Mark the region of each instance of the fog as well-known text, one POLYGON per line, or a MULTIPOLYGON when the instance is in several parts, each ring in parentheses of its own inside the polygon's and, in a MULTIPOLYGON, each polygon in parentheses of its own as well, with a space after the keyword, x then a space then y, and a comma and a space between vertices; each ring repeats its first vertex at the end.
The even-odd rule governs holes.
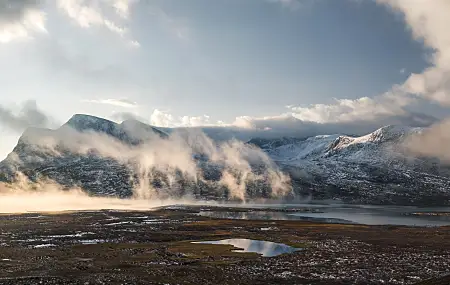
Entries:
POLYGON ((446 119, 446 120, 434 125, 420 133, 410 136, 405 142, 406 149, 411 153, 415 155, 437 158, 447 163, 450 162, 450 119, 446 119))
MULTIPOLYGON (((131 210, 150 209, 154 207, 176 203, 189 204, 196 203, 189 192, 180 196, 179 192, 184 192, 179 181, 189 181, 194 184, 199 182, 213 189, 227 187, 230 199, 245 202, 248 198, 246 192, 249 183, 261 182, 269 187, 271 198, 279 198, 292 192, 289 176, 281 172, 278 168, 263 151, 237 140, 216 143, 200 131, 194 130, 187 132, 174 132, 167 138, 160 137, 152 131, 127 126, 124 130, 127 138, 142 143, 134 144, 100 132, 88 131, 79 131, 67 125, 55 130, 33 128, 27 130, 21 138, 19 143, 24 143, 28 149, 27 153, 43 154, 47 157, 55 158, 74 154, 80 156, 96 156, 114 160, 130 169, 133 174, 130 180, 133 186, 133 194, 131 199, 91 197, 81 188, 66 189, 54 181, 42 180, 32 182, 18 172, 14 184, 1 184, 0 212, 47 211, 111 209, 131 210), (207 157, 208 163, 214 164, 217 171, 221 172, 219 181, 211 181, 206 179, 202 168, 194 157, 200 155, 207 157), (256 173, 251 167, 256 164, 265 169, 256 173), (153 182, 157 179, 163 186, 156 190, 153 182), (165 177, 161 181, 161 174, 165 177)), ((35 162, 43 158, 25 155, 25 157, 14 156, 19 164, 29 161, 35 162)))
POLYGON ((0 213, 50 212, 73 211, 105 210, 124 210, 145 211, 154 209, 158 207, 177 204, 188 204, 190 205, 199 204, 200 202, 188 199, 154 199, 150 200, 138 199, 122 199, 110 197, 94 197, 90 196, 80 188, 64 189, 52 180, 44 180, 32 182, 18 172, 16 182, 11 184, 4 183, 0 183, 0 213))

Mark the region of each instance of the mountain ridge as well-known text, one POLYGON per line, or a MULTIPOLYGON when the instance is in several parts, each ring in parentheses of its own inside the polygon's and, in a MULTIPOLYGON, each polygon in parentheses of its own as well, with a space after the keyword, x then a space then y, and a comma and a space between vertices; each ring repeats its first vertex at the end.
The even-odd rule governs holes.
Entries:
MULTIPOLYGON (((253 138, 246 143, 257 146, 284 171, 290 175, 296 193, 300 195, 311 195, 318 199, 336 199, 348 202, 371 204, 375 203, 418 205, 450 205, 450 172, 448 167, 435 159, 410 156, 404 152, 403 141, 411 135, 420 133, 425 129, 394 125, 388 125, 363 136, 350 136, 337 134, 316 136, 305 138, 279 138, 273 139, 253 138)), ((114 159, 67 153, 60 157, 36 148, 25 139, 27 136, 52 135, 69 127, 81 132, 103 133, 131 145, 138 145, 155 135, 164 139, 170 137, 167 133, 147 124, 134 120, 125 121, 120 124, 104 119, 88 115, 76 114, 60 128, 55 130, 31 128, 24 132, 18 144, 5 160, 0 163, 0 171, 6 169, 26 172, 30 177, 45 176, 55 179, 59 183, 69 186, 75 184, 80 185, 93 193, 105 195, 129 196, 132 191, 130 179, 133 175, 127 167, 114 159)), ((217 173, 206 161, 202 159, 201 164, 206 173, 217 173)), ((206 192, 202 190, 199 195, 206 192)))

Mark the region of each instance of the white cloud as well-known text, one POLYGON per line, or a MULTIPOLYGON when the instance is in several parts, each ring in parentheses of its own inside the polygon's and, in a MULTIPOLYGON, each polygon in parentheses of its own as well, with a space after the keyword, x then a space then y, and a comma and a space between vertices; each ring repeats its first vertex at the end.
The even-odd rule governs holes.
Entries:
POLYGON ((320 123, 329 123, 348 122, 358 120, 376 120, 381 117, 388 116, 404 115, 408 112, 403 108, 409 105, 414 101, 414 98, 408 96, 399 90, 396 92, 388 93, 372 98, 364 97, 352 100, 350 99, 335 99, 336 103, 334 104, 317 104, 307 107, 291 107, 290 110, 292 111, 291 115, 296 118, 303 121, 308 121, 320 123))
POLYGON ((137 103, 126 98, 121 98, 119 99, 108 99, 88 100, 82 100, 82 102, 89 103, 104 104, 116 106, 126 108, 135 108, 138 106, 137 103))
POLYGON ((164 111, 158 110, 160 109, 155 109, 152 114, 150 118, 150 123, 153 125, 161 127, 173 127, 175 122, 175 120, 173 116, 169 113, 164 111))
POLYGON ((448 33, 448 27, 450 27, 450 1, 446 0, 435 0, 431 1, 421 0, 377 0, 377 2, 385 5, 404 15, 405 22, 410 29, 414 38, 424 42, 424 44, 434 50, 431 60, 431 66, 419 74, 411 74, 403 86, 405 90, 411 93, 416 94, 445 105, 450 105, 450 33, 448 33))
POLYGON ((129 17, 130 11, 130 6, 131 2, 136 2, 139 0, 113 0, 112 6, 116 9, 117 14, 123 18, 127 19, 129 17))
MULTIPOLYGON (((112 8, 116 15, 118 15, 122 20, 127 20, 129 17, 130 9, 130 5, 134 4, 138 0, 58 0, 57 4, 60 10, 82 28, 90 28, 96 26, 103 27, 114 33, 118 34, 119 36, 124 37, 128 33, 128 29, 122 24, 107 16, 107 11, 112 8)), ((135 40, 129 40, 132 46, 138 47, 139 43, 135 40)))
POLYGON ((187 116, 183 116, 181 119, 181 124, 184 126, 190 126, 194 127, 201 126, 206 126, 211 124, 210 122, 210 118, 208 115, 205 115, 201 116, 192 116, 194 117, 187 116))
MULTIPOLYGON (((167 111, 163 111, 158 109, 155 109, 152 114, 150 118, 150 124, 161 127, 197 127, 220 126, 225 126, 227 125, 221 121, 211 122, 209 115, 195 116, 185 116, 177 117, 171 114, 167 111)), ((232 126, 229 123, 227 126, 232 126)))
POLYGON ((38 2, 33 0, 5 0, 0 3, 0 43, 8 43, 17 39, 31 39, 34 32, 35 33, 47 33, 46 26, 46 14, 42 11, 39 8, 38 2))

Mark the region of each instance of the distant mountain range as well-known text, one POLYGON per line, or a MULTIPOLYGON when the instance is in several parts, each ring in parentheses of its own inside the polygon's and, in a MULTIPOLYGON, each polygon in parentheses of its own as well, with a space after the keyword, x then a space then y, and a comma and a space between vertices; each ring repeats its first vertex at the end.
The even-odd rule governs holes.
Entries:
MULTIPOLYGON (((409 135, 422 132, 423 128, 413 128, 397 126, 387 126, 367 135, 359 137, 340 135, 324 135, 305 138, 252 138, 246 144, 258 147, 270 157, 282 170, 290 175, 296 196, 307 197, 314 199, 336 199, 352 203, 412 205, 450 205, 450 168, 437 159, 412 156, 405 152, 403 142, 409 135)), ((95 153, 77 153, 56 144, 57 154, 45 148, 37 147, 34 141, 39 140, 45 143, 51 144, 68 135, 70 130, 82 133, 89 132, 112 138, 132 148, 154 138, 167 139, 172 130, 156 128, 132 119, 119 124, 108 120, 86 115, 75 115, 58 130, 38 129, 34 128, 26 131, 19 140, 17 145, 4 161, 0 162, 0 179, 11 181, 16 170, 22 172, 32 179, 46 176, 67 187, 80 186, 94 195, 113 195, 128 198, 133 192, 135 176, 131 167, 116 159, 99 155, 95 153)), ((183 177, 179 177, 177 195, 191 194, 203 199, 220 199, 227 198, 227 190, 216 185, 214 189, 210 189, 212 184, 206 184, 202 181, 182 181, 183 177)), ((215 181, 221 178, 221 166, 210 162, 199 153, 195 153, 194 159, 203 171, 207 180, 215 181)), ((253 189, 246 189, 250 197, 266 197, 266 185, 250 185, 253 189)), ((233 131, 221 131, 216 129, 208 134, 215 139, 214 134, 220 133, 220 141, 233 136, 233 131)), ((158 173, 162 178, 152 179, 152 185, 157 188, 163 184, 163 173, 158 173)), ((287 199, 296 199, 292 195, 287 199)))

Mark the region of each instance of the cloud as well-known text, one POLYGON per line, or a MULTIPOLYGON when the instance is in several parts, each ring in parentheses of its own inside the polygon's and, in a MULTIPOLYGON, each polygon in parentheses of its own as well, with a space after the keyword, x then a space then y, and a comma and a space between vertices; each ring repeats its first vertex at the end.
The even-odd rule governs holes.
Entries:
POLYGON ((374 97, 375 98, 364 97, 352 100, 350 99, 335 99, 335 104, 317 104, 306 107, 292 107, 290 108, 292 116, 303 121, 308 121, 320 123, 332 123, 356 121, 366 121, 377 120, 382 117, 404 115, 409 112, 404 108, 412 103, 416 100, 399 90, 394 91, 396 92, 391 92, 374 97))
POLYGON ((145 123, 150 123, 146 119, 134 113, 128 112, 114 112, 111 116, 112 121, 121 122, 129 120, 136 120, 145 123))
POLYGON ((4 0, 0 2, 0 43, 7 43, 17 39, 31 39, 33 33, 47 33, 46 26, 46 14, 39 9, 39 0, 4 0))
POLYGON ((175 126, 175 117, 170 114, 170 113, 156 109, 155 109, 152 114, 150 118, 150 123, 153 125, 161 127, 171 127, 175 126))
POLYGON ((133 3, 140 1, 138 0, 113 0, 112 3, 112 5, 115 9, 117 14, 123 18, 126 19, 128 19, 130 12, 130 4, 135 4, 133 3))
POLYGON ((23 132, 26 128, 31 127, 48 127, 53 125, 52 119, 40 110, 38 108, 36 102, 31 100, 24 103, 20 111, 16 115, 10 108, 0 105, 0 125, 9 129, 15 132, 19 133, 23 132))
POLYGON ((450 25, 450 17, 448 17, 450 10, 450 2, 446 0, 423 1, 399 0, 377 0, 378 3, 385 5, 404 16, 404 20, 411 32, 414 38, 422 42, 433 51, 431 57, 431 66, 426 69, 421 73, 415 74, 411 74, 403 85, 404 89, 408 92, 421 96, 425 98, 442 104, 448 106, 450 105, 450 35, 447 30, 450 25))
MULTIPOLYGON (((33 151, 50 154, 54 157, 67 154, 67 151, 81 155, 93 154, 97 156, 115 160, 127 167, 133 175, 133 196, 140 199, 169 198, 188 192, 186 184, 202 182, 210 187, 211 191, 218 191, 223 192, 223 186, 228 187, 230 196, 243 200, 247 199, 246 186, 259 185, 258 189, 264 189, 274 197, 280 197, 291 192, 290 178, 281 172, 278 168, 262 150, 235 140, 224 142, 217 144, 201 132, 191 129, 172 133, 166 138, 162 138, 146 128, 138 124, 129 124, 130 128, 123 129, 132 137, 145 138, 140 145, 132 145, 103 133, 94 132, 86 130, 78 131, 67 125, 55 130, 44 131, 37 129, 26 133, 20 138, 33 151), (194 156, 196 154, 208 157, 208 169, 218 174, 215 178, 211 178, 205 170, 205 165, 198 163, 194 156), (153 182, 158 181, 163 189, 155 189, 153 182), (257 164, 258 171, 253 170, 257 164)), ((11 155, 10 159, 20 163, 25 161, 19 156, 11 155)), ((32 161, 36 158, 31 155, 23 157, 27 161, 32 161)))
MULTIPOLYGON (((447 31, 447 27, 450 26, 450 4, 447 0, 427 1, 395 0, 376 0, 380 4, 385 5, 405 16, 405 22, 411 31, 414 38, 421 41, 433 51, 429 68, 418 74, 411 74, 405 82, 395 85, 387 92, 371 98, 363 97, 356 99, 337 99, 331 104, 316 104, 308 106, 288 106, 288 112, 273 117, 255 117, 243 116, 236 118, 232 125, 237 127, 262 131, 268 133, 283 132, 311 134, 315 133, 314 128, 325 134, 335 131, 339 133, 351 131, 357 133, 388 124, 403 124, 413 126, 427 126, 438 120, 430 116, 410 112, 408 109, 418 101, 419 97, 438 102, 446 106, 450 105, 450 35, 447 31), (289 131, 289 127, 294 129, 289 131)), ((287 6, 292 5, 291 1, 267 0, 287 6)), ((402 69, 401 74, 407 71, 402 69)))
MULTIPOLYGON (((411 74, 401 87, 406 92, 413 94, 438 103, 444 106, 450 106, 450 35, 447 30, 450 25, 450 2, 446 0, 423 1, 399 0, 377 0, 378 3, 385 5, 402 15, 407 26, 415 39, 423 42, 425 46, 431 49, 430 66, 420 73, 411 74)), ((450 120, 448 119, 440 123, 434 125, 423 133, 412 136, 405 144, 408 150, 414 154, 422 156, 429 156, 445 160, 450 160, 450 147, 449 149, 450 138, 448 130, 450 126, 450 120)))
POLYGON ((173 115, 166 111, 158 110, 160 109, 155 109, 152 113, 150 119, 150 123, 155 126, 164 127, 195 127, 218 126, 231 126, 231 124, 228 125, 221 121, 213 122, 211 121, 210 116, 206 115, 196 116, 183 116, 177 117, 173 115))
POLYGON ((445 120, 431 127, 418 134, 411 136, 404 144, 409 152, 415 155, 437 158, 448 163, 450 160, 450 119, 445 120))
POLYGON ((135 108, 139 105, 137 103, 126 98, 121 98, 119 99, 108 99, 86 100, 82 100, 82 102, 89 103, 103 104, 116 106, 126 108, 135 108))
MULTIPOLYGON (((123 25, 106 16, 108 9, 114 8, 112 9, 123 21, 129 19, 130 5, 132 5, 138 1, 130 0, 58 0, 57 3, 58 8, 66 15, 73 20, 76 24, 82 28, 89 28, 97 26, 99 27, 103 27, 114 33, 118 34, 121 37, 125 37, 129 30, 123 25)), ((138 47, 139 43, 135 40, 129 40, 130 46, 138 47)))
POLYGON ((202 116, 185 116, 181 117, 181 122, 182 126, 189 126, 193 127, 202 126, 207 126, 211 124, 210 122, 210 118, 208 115, 204 115, 202 116))
MULTIPOLYGON (((366 98, 353 100, 337 100, 336 105, 315 105, 303 108, 289 106, 286 113, 274 116, 257 117, 247 116, 238 116, 232 122, 214 121, 207 115, 199 116, 176 116, 167 111, 155 109, 148 120, 131 113, 118 113, 113 115, 114 119, 118 121, 133 119, 159 127, 172 128, 188 128, 201 129, 212 138, 220 140, 226 140, 234 137, 238 139, 245 140, 256 137, 267 138, 286 137, 305 137, 328 134, 364 135, 386 125, 403 125, 415 127, 427 127, 437 122, 437 118, 425 114, 412 112, 405 109, 387 108, 389 101, 384 102, 373 99, 366 98), (359 111, 358 106, 364 108, 359 111), (382 109, 382 103, 386 104, 382 109)), ((387 95, 381 98, 386 100, 387 95)))

